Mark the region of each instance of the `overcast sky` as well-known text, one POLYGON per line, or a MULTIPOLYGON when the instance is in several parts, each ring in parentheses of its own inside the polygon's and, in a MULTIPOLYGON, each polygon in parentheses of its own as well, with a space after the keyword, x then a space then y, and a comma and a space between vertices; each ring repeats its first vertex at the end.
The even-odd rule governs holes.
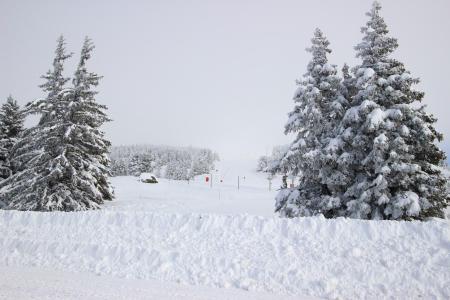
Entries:
MULTIPOLYGON (((371 1, 300 1, 248 1, 242 0, 224 1, 39 1, 0 0, 0 98, 5 99, 11 93, 22 104, 44 95, 38 86, 42 81, 39 77, 50 68, 57 37, 62 34, 66 37, 68 50, 77 54, 66 66, 67 75, 73 73, 84 36, 88 34, 94 41, 96 48, 89 65, 90 69, 104 76, 99 87, 98 101, 108 106, 113 121, 104 128, 114 145, 143 143, 210 147, 225 158, 253 158, 269 151, 273 145, 287 143, 293 138, 284 136, 283 129, 288 113, 293 106, 292 96, 295 89, 295 80, 303 75, 310 57, 304 50, 309 45, 315 27, 320 27, 329 38, 333 52, 329 61, 340 66, 345 62, 354 65, 358 63, 353 48, 361 39, 360 27, 365 24, 371 1)), ((450 151, 449 87, 450 83, 450 19, 450 0, 398 1, 382 1, 384 16, 392 35, 398 39, 400 47, 395 54, 414 75, 421 78, 420 88, 427 93, 424 101, 439 120, 436 127, 445 134, 446 140, 441 147, 450 151)))

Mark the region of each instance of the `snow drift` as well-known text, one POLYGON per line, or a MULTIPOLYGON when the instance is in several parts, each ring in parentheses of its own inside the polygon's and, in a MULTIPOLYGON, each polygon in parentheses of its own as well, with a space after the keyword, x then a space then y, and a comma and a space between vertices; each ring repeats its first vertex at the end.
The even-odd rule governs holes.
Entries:
POLYGON ((0 264, 4 266, 28 266, 51 267, 63 270, 95 273, 137 279, 158 279, 186 284, 216 287, 232 287, 255 291, 349 299, 410 298, 450 298, 450 228, 447 220, 434 220, 427 222, 368 221, 344 219, 328 220, 320 217, 289 219, 245 215, 183 214, 102 210, 98 211, 73 213, 45 213, 0 211, 0 264))

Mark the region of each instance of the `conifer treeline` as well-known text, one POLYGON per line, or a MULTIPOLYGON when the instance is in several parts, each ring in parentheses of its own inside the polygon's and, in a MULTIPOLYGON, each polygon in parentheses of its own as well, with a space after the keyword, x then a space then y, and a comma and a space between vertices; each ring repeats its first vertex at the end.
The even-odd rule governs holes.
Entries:
POLYGON ((209 149, 204 148, 184 147, 158 146, 154 145, 133 145, 129 146, 116 146, 111 148, 111 171, 113 176, 127 176, 129 175, 136 176, 146 172, 154 173, 158 177, 177 180, 189 180, 198 175, 210 173, 215 168, 215 162, 219 160, 218 154, 209 149))

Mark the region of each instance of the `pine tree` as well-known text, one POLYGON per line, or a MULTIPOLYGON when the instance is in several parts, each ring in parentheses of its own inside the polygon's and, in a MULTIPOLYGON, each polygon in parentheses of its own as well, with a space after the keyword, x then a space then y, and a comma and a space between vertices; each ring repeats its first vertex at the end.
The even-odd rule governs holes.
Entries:
POLYGON ((127 176, 128 174, 128 172, 127 165, 125 161, 121 159, 117 159, 119 160, 111 160, 111 175, 114 176, 127 176))
POLYGON ((353 182, 348 186, 343 203, 344 214, 353 218, 376 219, 420 219, 431 216, 443 217, 443 208, 448 204, 445 180, 439 168, 445 157, 444 153, 436 147, 435 142, 443 137, 431 126, 436 120, 422 109, 416 109, 412 104, 422 100, 424 94, 411 88, 420 81, 411 76, 402 63, 389 56, 398 46, 397 40, 389 36, 387 26, 380 14, 381 5, 375 1, 369 14, 369 20, 362 30, 364 36, 362 42, 355 47, 358 56, 362 61, 361 65, 354 68, 356 92, 353 98, 352 105, 343 118, 340 139, 345 142, 340 160, 353 178, 353 182))
POLYGON ((15 146, 12 150, 11 157, 12 168, 18 172, 24 171, 28 166, 28 162, 32 159, 42 154, 43 146, 46 142, 40 140, 42 129, 41 125, 59 113, 55 109, 60 106, 56 105, 61 98, 61 93, 70 78, 63 75, 65 61, 73 55, 66 53, 64 36, 60 36, 57 41, 57 46, 55 52, 55 57, 52 64, 53 68, 44 75, 40 77, 46 81, 39 87, 46 93, 46 97, 38 99, 28 104, 24 107, 24 114, 35 114, 40 115, 40 120, 38 125, 25 130, 15 146))
POLYGON ((19 137, 23 131, 24 121, 25 117, 20 107, 10 94, 6 102, 0 109, 0 177, 5 178, 9 177, 12 173, 10 162, 10 156, 12 148, 16 144, 19 137))
POLYGON ((48 70, 46 74, 40 77, 46 81, 41 85, 39 87, 48 94, 45 98, 37 100, 29 104, 26 108, 28 113, 41 115, 39 124, 42 124, 59 113, 60 112, 55 112, 53 106, 55 102, 59 101, 62 92, 66 84, 69 82, 70 78, 63 75, 65 61, 73 55, 72 53, 66 53, 64 37, 61 35, 57 41, 57 47, 55 51, 55 56, 52 69, 48 70))
POLYGON ((129 163, 129 174, 133 176, 139 176, 142 172, 141 168, 142 164, 142 160, 140 155, 136 154, 134 155, 133 155, 129 163))
POLYGON ((207 149, 200 149, 197 154, 192 157, 193 162, 191 167, 192 171, 192 174, 195 175, 208 174, 214 166, 214 154, 211 150, 207 149))
POLYGON ((142 155, 141 164, 141 173, 144 172, 153 172, 153 168, 154 160, 153 156, 151 152, 147 152, 149 153, 145 153, 142 155))
POLYGON ((341 88, 341 93, 345 99, 346 99, 351 103, 353 99, 357 92, 356 84, 356 80, 352 75, 350 72, 350 67, 346 64, 345 63, 342 69, 343 78, 341 88))
POLYGON ((26 113, 40 114, 41 118, 38 125, 25 130, 22 137, 12 149, 11 158, 11 165, 18 172, 0 184, 0 197, 8 208, 23 210, 52 210, 61 209, 66 206, 60 200, 64 193, 69 193, 65 189, 61 188, 58 180, 61 175, 58 162, 52 160, 56 157, 64 161, 64 156, 57 156, 62 148, 60 127, 57 122, 61 120, 63 98, 61 93, 69 79, 63 76, 64 63, 71 55, 66 53, 64 37, 58 39, 53 64, 53 68, 41 77, 47 81, 40 86, 48 96, 28 104, 25 109, 26 113))
POLYGON ((290 217, 299 216, 307 216, 321 213, 325 214, 337 205, 331 196, 331 192, 328 188, 328 184, 322 174, 323 165, 327 160, 324 150, 334 136, 336 122, 342 117, 347 105, 347 101, 341 94, 341 81, 337 73, 336 66, 329 64, 327 56, 331 52, 328 41, 320 30, 316 29, 312 42, 311 48, 307 49, 312 55, 312 59, 307 68, 307 72, 298 83, 299 87, 294 95, 295 107, 293 111, 289 113, 289 119, 285 128, 285 133, 293 133, 297 135, 281 164, 279 168, 286 169, 293 175, 300 175, 300 184, 295 190, 282 190, 277 197, 276 209, 281 215, 290 217))
POLYGON ((107 166, 109 161, 107 155, 109 142, 103 138, 103 134, 98 128, 108 120, 103 111, 104 107, 95 103, 94 98, 95 92, 90 89, 98 84, 99 76, 86 71, 85 63, 90 57, 90 51, 94 48, 87 38, 82 50, 80 61, 73 82, 73 88, 65 88, 64 83, 68 81, 62 78, 63 61, 68 57, 65 52, 63 39, 59 39, 53 71, 49 72, 47 78, 48 82, 42 86, 44 90, 49 92, 48 97, 31 104, 34 112, 41 112, 42 116, 39 125, 29 130, 15 148, 16 160, 21 163, 21 171, 6 180, 6 185, 0 185, 0 196, 9 209, 51 211, 55 210, 74 211, 99 208, 105 199, 112 199, 112 191, 107 180, 108 171, 107 166), (27 149, 32 149, 32 155, 25 153, 27 149))
POLYGON ((111 145, 110 141, 105 138, 105 134, 99 128, 105 123, 111 121, 106 114, 107 106, 96 103, 95 96, 98 92, 91 89, 97 86, 101 77, 94 73, 88 72, 86 67, 86 63, 91 57, 91 52, 95 47, 90 39, 86 36, 81 52, 79 64, 73 80, 73 87, 67 95, 71 100, 69 112, 69 121, 71 124, 71 130, 70 135, 72 147, 74 152, 73 156, 74 164, 84 163, 88 173, 94 178, 94 184, 97 189, 102 195, 102 200, 113 200, 113 189, 108 180, 110 173, 110 168, 109 149, 111 145), (80 162, 75 161, 80 160, 80 162))

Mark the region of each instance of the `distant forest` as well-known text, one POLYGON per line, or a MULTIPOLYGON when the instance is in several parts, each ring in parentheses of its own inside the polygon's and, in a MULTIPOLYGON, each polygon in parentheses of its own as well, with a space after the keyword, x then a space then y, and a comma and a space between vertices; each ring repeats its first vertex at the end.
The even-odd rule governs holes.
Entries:
POLYGON ((215 168, 215 162, 219 160, 218 154, 209 149, 204 148, 184 147, 163 146, 151 145, 132 145, 130 146, 116 146, 111 148, 111 170, 112 176, 125 176, 129 175, 136 176, 146 172, 152 173, 159 177, 163 178, 179 180, 188 180, 197 175, 208 173, 215 168))

